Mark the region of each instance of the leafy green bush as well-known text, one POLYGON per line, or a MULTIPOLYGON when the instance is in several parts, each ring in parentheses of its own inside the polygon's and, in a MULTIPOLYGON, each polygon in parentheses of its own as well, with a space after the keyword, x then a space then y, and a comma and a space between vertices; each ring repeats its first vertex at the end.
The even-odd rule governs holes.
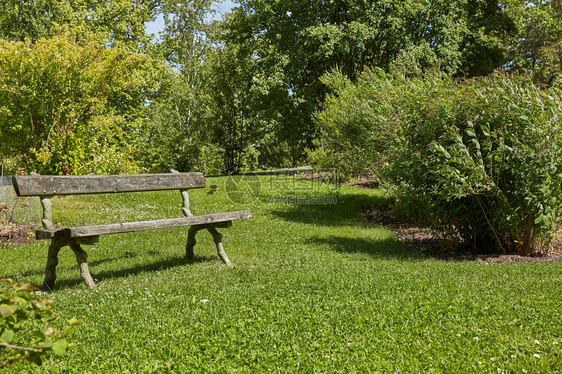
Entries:
POLYGON ((58 328, 48 325, 56 319, 51 312, 51 303, 45 298, 30 292, 38 289, 29 283, 25 282, 18 284, 11 279, 2 279, 1 281, 8 283, 11 289, 0 292, 0 368, 14 363, 29 359, 41 364, 41 356, 50 350, 57 355, 63 355, 68 349, 76 347, 76 343, 69 343, 64 337, 76 327, 84 325, 74 318, 69 321, 69 325, 61 332, 58 328))
POLYGON ((135 148, 142 146, 138 133, 143 124, 146 102, 154 86, 152 61, 145 55, 132 52, 118 42, 109 50, 103 42, 94 37, 82 39, 62 27, 52 38, 38 40, 34 43, 0 40, 0 154, 16 158, 17 165, 44 174, 132 173, 140 171, 140 167, 132 157, 135 148))
POLYGON ((337 93, 327 101, 327 110, 318 117, 329 130, 327 140, 328 148, 333 152, 351 153, 366 166, 375 168, 396 193, 399 203, 411 216, 448 238, 460 240, 476 249, 529 255, 538 252, 547 252, 562 210, 562 140, 560 120, 562 113, 561 93, 554 88, 544 92, 533 85, 530 79, 497 74, 490 77, 460 81, 438 73, 429 73, 417 78, 406 79, 399 75, 389 75, 376 71, 364 73, 356 85, 344 80, 335 73, 325 79, 337 93))

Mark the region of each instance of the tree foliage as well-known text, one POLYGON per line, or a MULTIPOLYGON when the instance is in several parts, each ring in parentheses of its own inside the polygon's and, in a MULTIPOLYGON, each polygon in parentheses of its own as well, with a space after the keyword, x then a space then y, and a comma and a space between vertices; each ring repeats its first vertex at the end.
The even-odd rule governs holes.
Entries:
POLYGON ((213 27, 205 20, 212 13, 211 1, 164 1, 160 10, 166 24, 161 40, 155 49, 168 66, 162 70, 160 77, 160 87, 151 105, 149 113, 150 120, 144 136, 148 141, 149 145, 140 156, 149 165, 151 170, 166 171, 172 168, 183 171, 201 170, 201 149, 211 140, 209 114, 212 105, 209 94, 209 82, 211 78, 209 74, 208 54, 213 50, 213 27))
POLYGON ((145 24, 154 19, 158 11, 161 0, 114 0, 110 2, 103 0, 3 0, 0 4, 0 36, 16 41, 23 41, 27 39, 34 42, 42 38, 49 38, 56 34, 57 28, 64 25, 73 29, 75 33, 84 38, 91 38, 94 34, 105 40, 108 45, 112 43, 119 42, 135 51, 147 48, 150 42, 150 36, 146 34, 145 24))
POLYGON ((508 52, 510 57, 510 67, 515 70, 533 74, 535 82, 546 85, 553 85, 562 73, 562 1, 558 0, 535 1, 531 3, 523 1, 507 1, 506 9, 512 14, 517 26, 517 32, 507 43, 508 52))
MULTIPOLYGON (((49 145, 74 160, 74 166, 62 165, 68 162, 48 163, 44 145, 31 141, 25 156, 19 148, 5 148, 23 159, 33 153, 42 160, 43 170, 51 172, 74 172, 136 170, 130 160, 149 170, 162 171, 171 167, 181 170, 209 170, 229 172, 258 166, 256 154, 261 167, 289 166, 305 162, 308 149, 317 149, 321 130, 314 118, 322 110, 329 88, 320 78, 335 69, 354 83, 365 68, 379 67, 386 71, 400 71, 411 77, 435 68, 452 76, 486 76, 499 67, 533 74, 535 82, 548 86, 556 84, 562 64, 562 5, 560 0, 525 1, 521 0, 408 0, 404 1, 300 0, 242 0, 222 21, 212 20, 214 9, 212 0, 118 0, 109 2, 100 0, 6 0, 0 4, 0 36, 10 41, 27 43, 28 47, 59 38, 60 27, 70 29, 78 45, 85 47, 97 39, 100 43, 100 56, 130 52, 143 62, 130 64, 134 83, 110 82, 108 90, 126 90, 131 97, 109 93, 94 106, 99 111, 86 121, 92 124, 82 128, 104 128, 113 133, 105 143, 94 135, 82 135, 92 139, 106 159, 116 159, 111 167, 88 159, 85 143, 68 140, 68 146, 55 146, 49 136, 49 145), (166 25, 158 40, 146 34, 145 25, 160 16, 166 25)), ((337 161, 345 168, 355 168, 353 159, 337 161)), ((58 93, 62 87, 50 83, 44 86, 58 93)), ((12 107, 10 116, 20 111, 22 119, 29 114, 12 107)), ((37 97, 44 97, 46 91, 38 87, 37 97)), ((315 157, 329 157, 317 151, 315 157)), ((126 63, 115 65, 118 72, 126 63)))
POLYGON ((253 95, 252 104, 257 126, 269 130, 279 142, 287 141, 298 159, 302 159, 304 148, 312 146, 312 141, 319 133, 313 121, 314 112, 320 109, 327 90, 318 78, 335 68, 354 81, 366 66, 377 66, 386 70, 399 69, 419 71, 439 63, 442 70, 454 75, 480 75, 489 73, 506 62, 502 38, 513 30, 513 23, 496 1, 470 1, 462 0, 446 1, 412 0, 399 2, 386 0, 370 1, 326 0, 298 1, 281 0, 273 2, 257 0, 243 0, 226 21, 225 48, 250 48, 254 59, 247 61, 255 66, 251 81, 253 95))
POLYGON ((254 141, 260 138, 259 134, 261 127, 255 115, 254 100, 254 93, 252 87, 252 80, 254 69, 252 51, 245 45, 231 47, 216 51, 212 56, 211 65, 213 80, 210 85, 210 91, 211 99, 215 105, 212 114, 212 121, 218 125, 213 127, 214 139, 220 147, 224 149, 224 166, 223 171, 229 173, 239 171, 244 167, 245 156, 254 141))
POLYGON ((5 37, 11 40, 23 41, 27 38, 34 41, 42 37, 48 37, 52 35, 53 31, 53 23, 64 24, 68 24, 74 22, 73 18, 73 9, 69 1, 53 0, 5 0, 0 3, 0 36, 5 37))

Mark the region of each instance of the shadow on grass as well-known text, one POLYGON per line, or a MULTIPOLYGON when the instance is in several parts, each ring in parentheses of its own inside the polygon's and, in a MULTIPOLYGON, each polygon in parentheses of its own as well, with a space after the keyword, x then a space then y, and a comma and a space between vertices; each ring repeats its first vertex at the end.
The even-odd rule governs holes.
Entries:
MULTIPOLYGON (((122 259, 128 259, 136 257, 140 255, 129 251, 126 251, 123 255, 96 260, 88 261, 89 266, 95 266, 109 262, 113 262, 118 261, 122 259)), ((10 277, 22 277, 24 278, 29 276, 46 274, 44 268, 39 269, 29 270, 18 274, 9 276, 10 277)), ((61 265, 57 266, 57 271, 65 271, 77 268, 76 262, 74 260, 71 265, 71 263, 66 264, 62 266, 61 265)), ((153 256, 161 255, 159 251, 150 251, 146 254, 153 256)), ((67 250, 72 254, 72 250, 68 247, 63 247, 62 251, 63 250, 67 250)), ((44 259, 46 263, 47 260, 47 255, 45 252, 44 259)), ((59 258, 59 264, 60 262, 60 256, 59 258)))
MULTIPOLYGON (((98 272, 90 268, 92 274, 92 278, 97 282, 113 278, 123 278, 131 275, 135 275, 155 271, 169 269, 190 264, 215 261, 217 257, 213 256, 197 256, 197 255, 190 259, 186 259, 185 257, 175 257, 155 262, 145 264, 141 264, 134 266, 117 270, 113 270, 98 272)), ((83 281, 80 277, 78 268, 76 266, 76 278, 57 281, 55 284, 55 289, 70 288, 83 284, 83 281)))
MULTIPOLYGON (((97 273, 95 267, 99 265, 110 262, 114 262, 125 259, 129 259, 140 256, 142 254, 134 254, 129 251, 120 256, 91 261, 88 262, 89 267, 93 278, 97 281, 113 278, 125 277, 130 275, 172 268, 196 263, 209 262, 217 260, 217 256, 195 256, 191 259, 187 259, 183 256, 179 257, 174 257, 159 261, 134 266, 117 270, 112 270, 104 271, 97 273)), ((62 266, 57 266, 57 273, 68 272, 76 274, 75 279, 71 279, 56 281, 55 285, 55 289, 59 289, 65 287, 73 287, 84 282, 80 277, 79 268, 75 261, 62 266)), ((33 275, 44 275, 45 271, 43 267, 32 270, 29 270, 24 272, 5 276, 8 278, 26 278, 33 275)), ((157 255, 159 252, 149 250, 148 255, 157 255)))
POLYGON ((305 241, 308 244, 316 245, 322 248, 328 247, 328 249, 336 252, 352 254, 353 253, 364 253, 378 259, 407 260, 420 260, 424 258, 421 255, 407 250, 398 240, 390 238, 378 240, 374 239, 354 238, 332 236, 325 238, 310 238, 305 241))
POLYGON ((347 195, 343 194, 337 197, 337 204, 293 204, 288 206, 288 209, 274 209, 270 210, 271 214, 287 221, 297 222, 305 224, 310 224, 330 226, 345 226, 361 224, 361 219, 359 215, 363 209, 368 207, 389 205, 389 199, 384 197, 364 194, 352 195, 347 195))

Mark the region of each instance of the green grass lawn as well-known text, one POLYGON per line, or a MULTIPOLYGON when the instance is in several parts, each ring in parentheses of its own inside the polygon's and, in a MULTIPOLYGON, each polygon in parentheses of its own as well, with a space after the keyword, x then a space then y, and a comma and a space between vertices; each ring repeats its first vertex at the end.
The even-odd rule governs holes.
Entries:
MULTIPOLYGON (((86 246, 92 275, 99 288, 90 291, 81 281, 73 253, 67 246, 60 253, 55 290, 49 294, 61 326, 73 316, 86 324, 70 335, 80 346, 63 357, 47 356, 42 367, 27 363, 13 365, 5 372, 97 372, 101 373, 188 372, 399 372, 434 372, 517 373, 560 372, 562 365, 562 264, 490 264, 471 262, 445 262, 406 251, 389 230, 368 222, 357 214, 365 207, 386 202, 380 191, 346 187, 341 188, 336 204, 304 204, 304 198, 331 198, 329 189, 313 190, 312 183, 268 176, 261 177, 258 197, 228 196, 226 178, 209 178, 207 183, 220 185, 217 194, 207 195, 202 189, 190 192, 193 214, 251 209, 254 219, 234 221, 232 228, 222 230, 225 249, 234 266, 226 267, 216 255, 211 235, 203 230, 197 235, 196 258, 190 261, 183 259, 187 228, 103 236, 97 246, 86 246), (301 198, 297 205, 287 200, 296 192, 301 198)), ((53 202, 55 224, 76 225, 177 217, 181 216, 181 197, 178 191, 56 198, 53 202)), ((43 241, 13 248, 1 248, 0 276, 42 284, 48 242, 43 241)))

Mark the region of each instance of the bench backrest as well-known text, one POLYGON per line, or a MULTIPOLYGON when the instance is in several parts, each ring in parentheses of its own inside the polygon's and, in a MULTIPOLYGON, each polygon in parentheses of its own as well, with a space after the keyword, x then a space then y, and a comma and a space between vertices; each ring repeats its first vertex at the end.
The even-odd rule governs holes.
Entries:
POLYGON ((58 176, 39 175, 25 176, 13 176, 13 182, 14 188, 18 196, 35 196, 44 197, 58 195, 67 195, 113 193, 147 191, 170 190, 183 190, 195 188, 202 188, 206 186, 205 179, 202 173, 168 173, 164 174, 113 175, 58 176))

